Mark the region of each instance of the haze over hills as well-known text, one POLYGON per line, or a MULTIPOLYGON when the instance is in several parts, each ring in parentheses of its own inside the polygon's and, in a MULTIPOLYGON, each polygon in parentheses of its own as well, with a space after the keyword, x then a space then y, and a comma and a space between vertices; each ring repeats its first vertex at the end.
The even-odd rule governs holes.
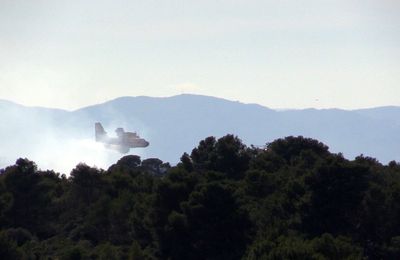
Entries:
POLYGON ((142 137, 150 141, 150 146, 144 149, 131 149, 130 153, 139 155, 145 158, 156 157, 166 162, 176 163, 184 152, 190 153, 200 140, 208 136, 220 137, 229 133, 239 136, 245 144, 263 145, 277 138, 292 135, 301 135, 317 139, 329 146, 331 152, 341 152, 349 159, 361 154, 376 158, 383 163, 393 160, 400 161, 400 152, 398 148, 400 143, 400 107, 384 107, 355 110, 327 109, 311 109, 278 111, 254 104, 245 104, 212 97, 186 94, 166 98, 138 97, 122 97, 100 104, 86 107, 73 111, 35 107, 27 107, 3 100, 0 101, 0 116, 2 120, 0 131, 0 168, 14 163, 17 158, 26 157, 38 163, 40 168, 48 168, 67 173, 80 161, 101 167, 107 167, 121 156, 118 152, 104 149, 102 145, 94 142, 94 122, 101 122, 110 135, 114 135, 114 128, 124 127, 126 131, 136 131, 142 137))

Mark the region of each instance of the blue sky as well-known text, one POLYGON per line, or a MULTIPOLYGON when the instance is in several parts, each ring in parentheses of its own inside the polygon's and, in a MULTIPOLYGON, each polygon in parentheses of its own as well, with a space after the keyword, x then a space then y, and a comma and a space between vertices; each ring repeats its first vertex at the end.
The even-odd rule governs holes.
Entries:
POLYGON ((0 99, 7 99, 24 104, 73 109, 122 96, 169 96, 184 93, 191 93, 215 96, 250 103, 257 103, 274 108, 338 107, 347 109, 400 104, 400 2, 396 0, 350 0, 260 1, 256 0, 148 1, 42 1, 0 0, 0 99))

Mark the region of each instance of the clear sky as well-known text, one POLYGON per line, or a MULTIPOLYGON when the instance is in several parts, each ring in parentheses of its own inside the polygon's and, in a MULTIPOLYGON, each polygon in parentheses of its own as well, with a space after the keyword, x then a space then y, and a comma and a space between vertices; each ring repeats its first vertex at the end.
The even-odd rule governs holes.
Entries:
POLYGON ((70 0, 66 1, 50 0, 0 0, 0 98, 24 104, 73 109, 122 96, 170 96, 183 93, 204 94, 249 103, 257 103, 273 108, 337 107, 346 109, 400 104, 400 0, 237 0, 192 0, 172 1, 70 0))

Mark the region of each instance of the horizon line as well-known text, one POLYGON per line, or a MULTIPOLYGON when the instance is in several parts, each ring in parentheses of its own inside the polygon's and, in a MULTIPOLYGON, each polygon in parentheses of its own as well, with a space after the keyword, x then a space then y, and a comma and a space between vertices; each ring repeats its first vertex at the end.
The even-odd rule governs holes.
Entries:
POLYGON ((0 98, 0 102, 5 102, 24 107, 29 108, 49 109, 60 110, 67 112, 74 112, 83 109, 96 106, 101 105, 125 98, 132 98, 130 99, 138 98, 161 99, 167 99, 182 96, 193 96, 209 98, 231 102, 236 103, 240 103, 244 105, 255 105, 278 112, 292 111, 309 110, 333 110, 354 111, 368 109, 393 108, 400 108, 400 106, 396 105, 385 105, 366 107, 352 108, 330 107, 323 108, 309 107, 296 108, 286 107, 270 107, 257 103, 252 102, 248 103, 238 100, 234 100, 222 97, 213 96, 201 94, 187 93, 178 94, 169 96, 149 96, 145 95, 131 96, 129 95, 116 97, 101 101, 97 103, 89 104, 78 108, 70 109, 63 108, 57 107, 52 107, 40 105, 27 105, 20 102, 2 98, 0 98))

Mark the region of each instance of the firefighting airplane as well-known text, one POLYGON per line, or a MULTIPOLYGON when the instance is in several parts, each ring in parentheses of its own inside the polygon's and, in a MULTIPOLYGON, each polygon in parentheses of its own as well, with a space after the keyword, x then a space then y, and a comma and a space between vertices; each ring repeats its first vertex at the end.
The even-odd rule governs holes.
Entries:
POLYGON ((96 122, 95 125, 95 136, 96 142, 104 143, 104 146, 107 148, 119 151, 121 153, 129 153, 130 148, 141 147, 147 147, 149 144, 149 142, 139 136, 134 132, 125 132, 123 128, 117 128, 115 131, 118 137, 109 137, 100 122, 96 122))

